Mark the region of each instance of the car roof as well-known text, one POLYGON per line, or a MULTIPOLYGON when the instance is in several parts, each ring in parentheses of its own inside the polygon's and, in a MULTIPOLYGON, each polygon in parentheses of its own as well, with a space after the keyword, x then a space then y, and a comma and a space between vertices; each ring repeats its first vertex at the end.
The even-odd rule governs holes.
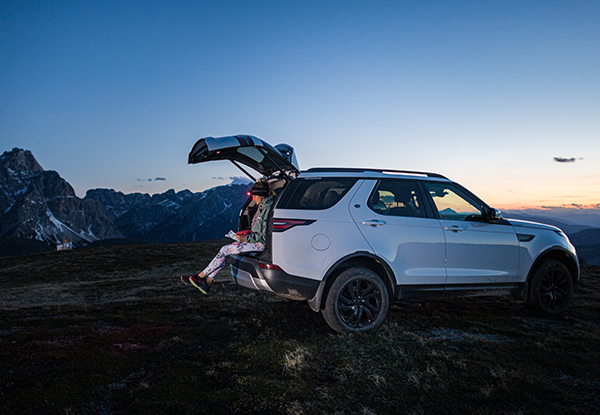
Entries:
POLYGON ((442 181, 451 181, 446 177, 436 173, 428 172, 401 170, 375 169, 369 168, 322 168, 318 167, 302 171, 300 177, 355 177, 364 179, 371 178, 400 178, 398 177, 417 179, 422 179, 427 178, 442 181))

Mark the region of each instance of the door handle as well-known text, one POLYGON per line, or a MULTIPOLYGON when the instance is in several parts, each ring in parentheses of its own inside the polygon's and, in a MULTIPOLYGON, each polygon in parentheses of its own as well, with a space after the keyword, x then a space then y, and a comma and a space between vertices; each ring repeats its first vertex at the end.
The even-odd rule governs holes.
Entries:
POLYGON ((458 232, 465 230, 461 228, 456 225, 452 225, 454 226, 448 227, 443 228, 448 231, 451 231, 458 232))
POLYGON ((383 220, 371 220, 367 221, 362 221, 363 226, 364 225, 368 225, 374 227, 382 226, 386 224, 387 222, 383 220))

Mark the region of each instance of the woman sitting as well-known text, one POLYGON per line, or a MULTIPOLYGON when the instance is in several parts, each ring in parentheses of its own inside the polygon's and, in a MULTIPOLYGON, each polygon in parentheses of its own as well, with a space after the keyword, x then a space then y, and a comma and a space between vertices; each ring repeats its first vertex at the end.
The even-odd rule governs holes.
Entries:
POLYGON ((219 252, 202 272, 189 276, 182 276, 181 279, 185 284, 191 285, 199 289, 203 294, 207 294, 214 279, 220 270, 225 267, 227 256, 247 252, 262 252, 265 248, 265 238, 267 227, 267 222, 268 214, 274 202, 274 198, 270 193, 269 186, 264 182, 259 180, 253 186, 251 190, 252 200, 259 206, 255 214, 254 214, 249 232, 239 232, 233 235, 238 241, 222 247, 219 252))

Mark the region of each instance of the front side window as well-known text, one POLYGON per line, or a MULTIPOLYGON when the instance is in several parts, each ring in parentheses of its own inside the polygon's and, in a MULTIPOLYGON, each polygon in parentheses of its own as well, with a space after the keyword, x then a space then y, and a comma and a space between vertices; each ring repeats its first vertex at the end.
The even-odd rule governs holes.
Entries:
POLYGON ((443 183, 425 183, 427 188, 440 215, 441 219, 447 220, 466 221, 485 221, 481 210, 481 206, 474 200, 451 184, 443 183))
POLYGON ((419 194, 416 182, 407 180, 383 179, 378 182, 370 196, 367 204, 370 209, 377 213, 382 215, 412 217, 426 217, 425 211, 419 194))
POLYGON ((292 182, 289 187, 282 196, 278 208, 285 209, 300 209, 321 210, 333 207, 348 191, 356 182, 357 178, 306 178, 304 179, 297 179, 292 182))

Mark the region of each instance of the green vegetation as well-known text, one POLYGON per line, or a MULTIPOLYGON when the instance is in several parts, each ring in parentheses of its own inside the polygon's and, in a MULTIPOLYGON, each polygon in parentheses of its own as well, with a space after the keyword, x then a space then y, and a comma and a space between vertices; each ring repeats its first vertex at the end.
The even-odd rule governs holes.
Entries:
POLYGON ((14 414, 163 414, 167 413, 248 414, 535 414, 539 413, 600 414, 600 267, 587 267, 575 289, 574 302, 565 315, 555 319, 532 318, 519 303, 506 298, 473 298, 398 304, 392 307, 381 329, 372 334, 340 335, 331 331, 320 316, 303 303, 283 300, 271 294, 250 291, 235 285, 224 271, 207 297, 181 283, 177 277, 200 270, 220 246, 220 242, 102 247, 0 259, 0 412, 14 414))

